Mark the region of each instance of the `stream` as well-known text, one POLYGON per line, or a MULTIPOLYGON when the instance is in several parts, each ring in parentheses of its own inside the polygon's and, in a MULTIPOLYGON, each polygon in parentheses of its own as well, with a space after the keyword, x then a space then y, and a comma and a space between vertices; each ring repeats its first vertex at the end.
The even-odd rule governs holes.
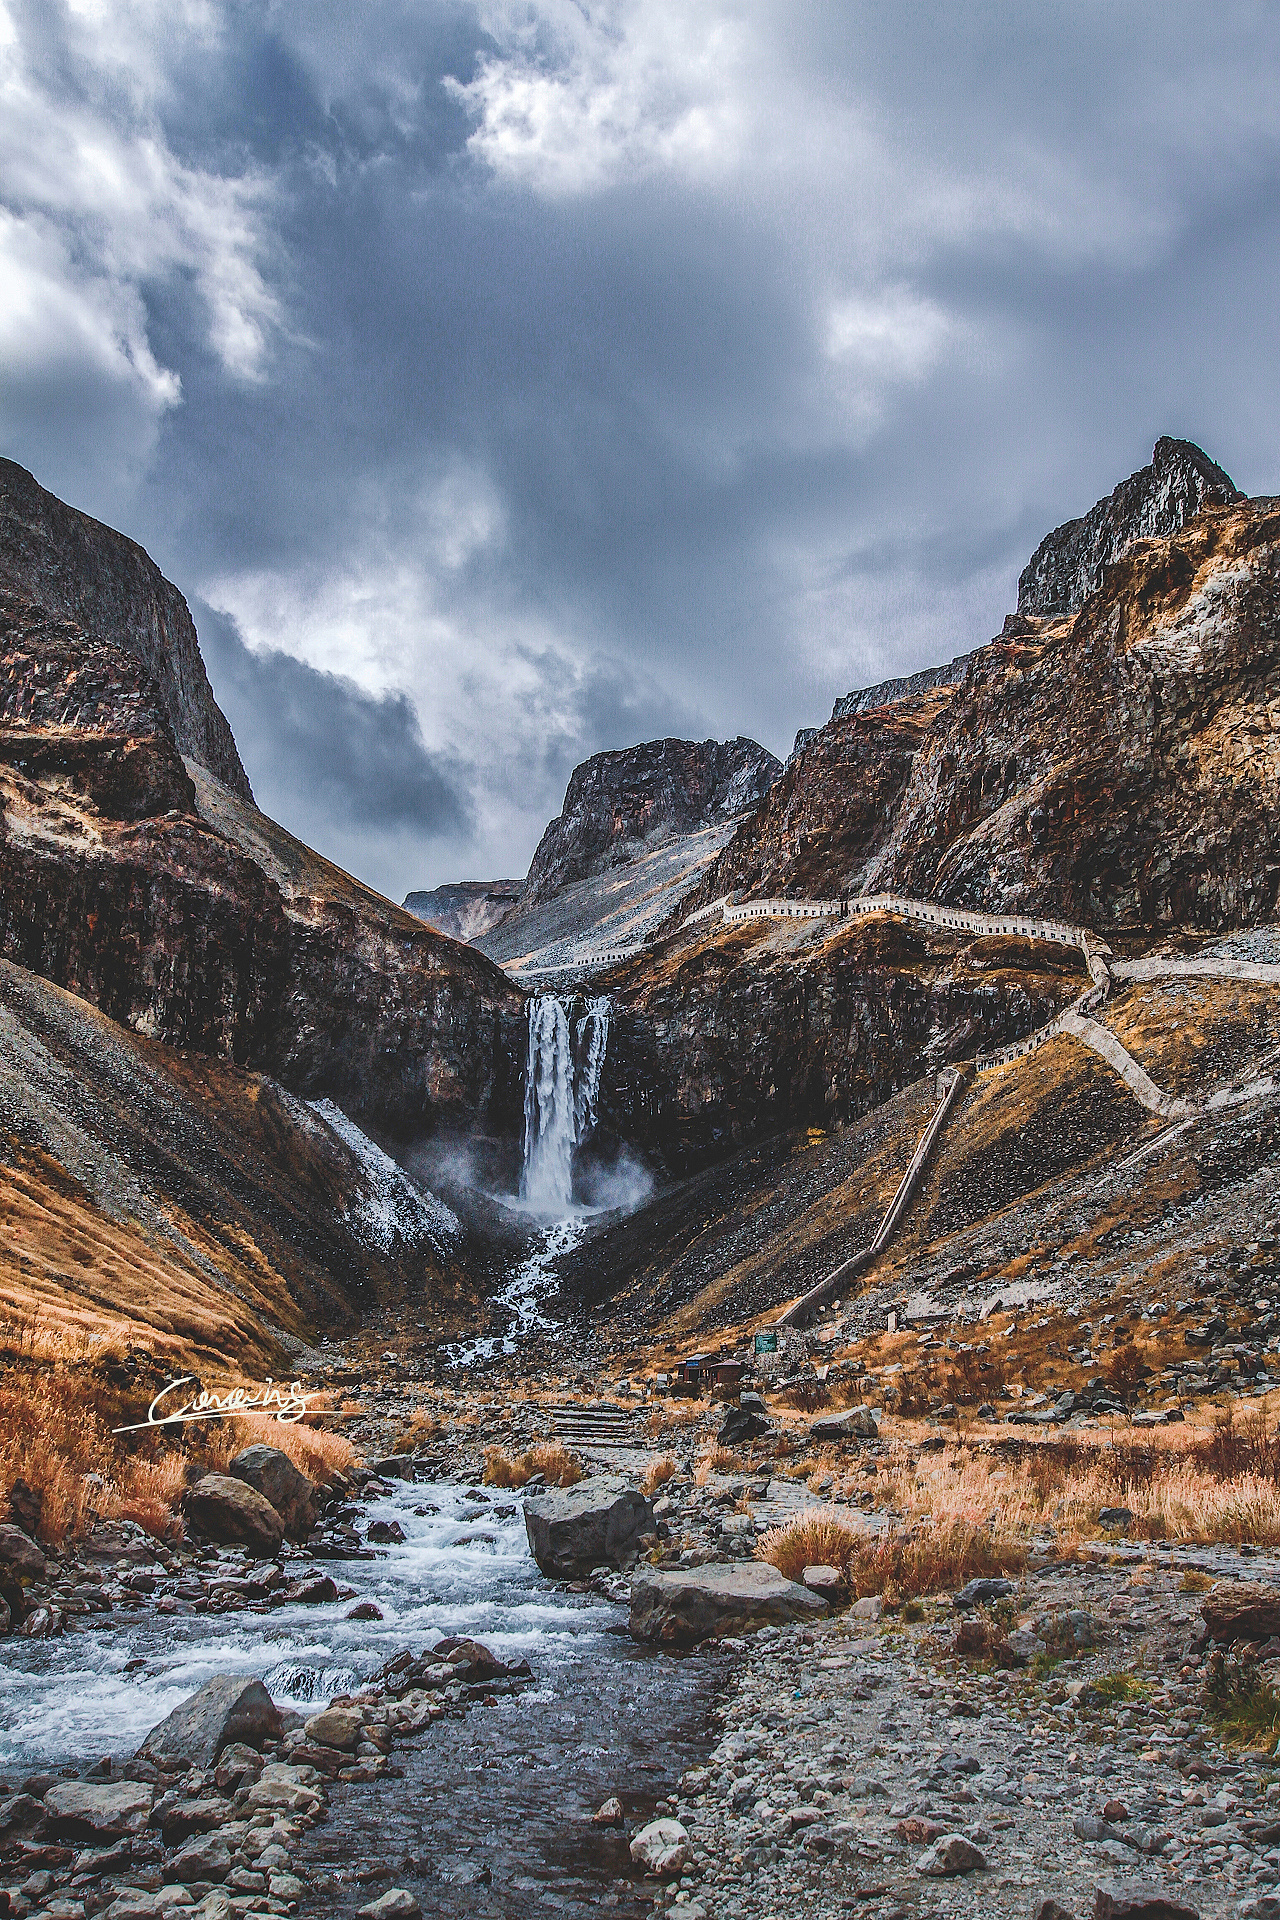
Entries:
POLYGON ((398 1521, 407 1537, 374 1560, 326 1563, 356 1597, 330 1605, 214 1614, 114 1610, 51 1640, 6 1639, 0 1669, 0 1769, 15 1787, 28 1771, 129 1756, 155 1724, 212 1675, 234 1671, 261 1676, 277 1702, 308 1712, 363 1683, 406 1645, 418 1652, 446 1633, 479 1638, 509 1664, 527 1658, 536 1678, 523 1692, 437 1723, 393 1754, 404 1777, 334 1787, 328 1821, 305 1837, 297 1858, 314 1885, 307 1912, 349 1914, 390 1884, 411 1887, 427 1914, 640 1911, 625 1838, 710 1742, 713 1704, 728 1656, 708 1654, 679 1659, 638 1649, 626 1634, 624 1608, 554 1586, 539 1573, 528 1550, 520 1502, 510 1494, 484 1499, 456 1484, 417 1484, 376 1503, 377 1518, 398 1521), (628 1828, 615 1834, 592 1828, 590 1814, 614 1793, 624 1804, 628 1828), (377 1602, 382 1621, 352 1621, 345 1616, 359 1599, 377 1602))

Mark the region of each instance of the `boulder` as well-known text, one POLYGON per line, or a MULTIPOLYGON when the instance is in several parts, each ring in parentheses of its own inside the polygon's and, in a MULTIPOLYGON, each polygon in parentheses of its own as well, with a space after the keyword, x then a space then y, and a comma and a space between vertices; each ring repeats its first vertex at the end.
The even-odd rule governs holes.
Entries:
POLYGON ((630 1843, 630 1855, 633 1862, 643 1868, 645 1872, 663 1877, 677 1877, 691 1861, 692 1854, 686 1829, 675 1819, 661 1818, 650 1823, 640 1830, 630 1843))
POLYGON ((321 1746, 350 1751, 359 1743, 364 1723, 359 1710, 330 1707, 308 1719, 303 1726, 307 1740, 321 1746))
POLYGON ((170 1864, 169 1870, 174 1880, 182 1882, 222 1882, 231 1870, 231 1853, 227 1842, 219 1833, 211 1832, 193 1837, 183 1845, 170 1864))
POLYGON ((811 1439, 822 1442, 878 1438, 879 1428, 873 1409, 865 1406, 855 1406, 840 1412, 823 1416, 811 1423, 809 1431, 811 1439))
POLYGON ((391 1888, 357 1911, 370 1920, 415 1920, 421 1913, 420 1903, 409 1890, 401 1888, 391 1888))
POLYGON ((672 1570, 639 1570, 632 1580, 630 1633, 642 1643, 689 1644, 711 1637, 739 1634, 759 1627, 820 1618, 829 1611, 826 1601, 762 1561, 672 1570))
POLYGON ((1092 1920, 1199 1920, 1199 1913, 1173 1892, 1147 1883, 1128 1881, 1102 1884, 1095 1889, 1092 1920))
POLYGON ((1036 1911, 1035 1920, 1074 1920, 1074 1916, 1055 1899, 1050 1897, 1042 1901, 1036 1911))
POLYGON ((1026 1666, 1031 1660, 1047 1651, 1046 1642, 1029 1629, 1019 1628, 1006 1635, 995 1647, 995 1665, 1006 1668, 1017 1668, 1026 1666))
POLYGON ((542 1572, 553 1577, 581 1576, 606 1563, 619 1568, 631 1564, 637 1556, 639 1535, 653 1530, 652 1505, 638 1489, 617 1476, 597 1476, 564 1490, 551 1490, 525 1502, 524 1515, 531 1552, 542 1572))
POLYGON ((717 1434, 717 1445, 733 1447, 768 1435, 772 1430, 772 1424, 763 1410, 758 1410, 740 1405, 729 1410, 717 1434))
POLYGON ((1234 1582, 1217 1586, 1202 1599, 1200 1608, 1210 1635, 1215 1641, 1226 1643, 1239 1639, 1264 1641, 1280 1634, 1280 1591, 1252 1583, 1234 1582))
POLYGON ((258 1492, 276 1510, 289 1537, 296 1541, 305 1541, 318 1521, 318 1489, 282 1450, 263 1444, 255 1444, 234 1455, 227 1472, 258 1492))
POLYGON ((232 1475, 206 1474, 184 1496, 183 1509, 194 1533, 203 1539, 221 1544, 243 1543, 262 1557, 274 1557, 281 1547, 285 1525, 271 1502, 254 1487, 232 1475))
POLYGON ((0 1577, 6 1576, 22 1581, 41 1578, 46 1570, 45 1555, 23 1529, 10 1523, 2 1523, 0 1527, 0 1577))
POLYGON ((916 1863, 917 1873, 934 1877, 951 1877, 985 1869, 988 1863, 982 1852, 964 1834, 953 1832, 940 1836, 916 1863))
POLYGON ((624 1825, 624 1814, 620 1800, 615 1796, 605 1800, 592 1817, 593 1825, 605 1827, 618 1827, 624 1825))
POLYGON ((101 1783, 74 1781, 60 1781, 43 1796, 46 1816, 60 1833, 114 1837, 140 1834, 147 1828, 153 1800, 153 1788, 141 1782, 101 1783))
POLYGON ((1015 1590, 1013 1583, 1004 1578, 979 1578, 971 1581, 954 1595, 954 1605, 957 1610, 962 1610, 1012 1595, 1015 1590))
POLYGON ((137 1755, 167 1771, 187 1766, 210 1768, 226 1746, 238 1743, 259 1750, 266 1740, 280 1737, 281 1717, 261 1681, 232 1674, 214 1677, 178 1707, 148 1735, 137 1755))
POLYGON ((802 1574, 803 1585, 810 1591, 833 1603, 844 1597, 846 1592, 845 1578, 840 1569, 827 1565, 811 1565, 805 1567, 802 1574))

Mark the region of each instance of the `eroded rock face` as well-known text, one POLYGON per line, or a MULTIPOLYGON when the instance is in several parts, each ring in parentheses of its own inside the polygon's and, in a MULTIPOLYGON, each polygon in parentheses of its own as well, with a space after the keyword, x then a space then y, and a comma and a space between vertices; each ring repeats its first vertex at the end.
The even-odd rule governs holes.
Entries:
POLYGON ((1051 913, 1108 932, 1179 924, 1209 929, 1252 923, 1274 913, 1280 872, 1280 502, 1261 500, 1205 510, 1170 539, 1141 542, 1107 570, 1105 584, 1069 622, 1036 623, 983 651, 919 749, 889 841, 862 877, 865 891, 899 890, 956 904, 1051 913))
POLYGON ((139 1750, 139 1758, 149 1760, 163 1768, 174 1769, 180 1765, 208 1768, 228 1746, 240 1744, 259 1751, 265 1741, 280 1738, 281 1717, 261 1681, 236 1674, 214 1677, 170 1713, 149 1735, 139 1750))
POLYGON ((629 1629, 634 1639, 653 1644, 692 1644, 705 1639, 752 1631, 764 1625, 779 1625, 821 1617, 829 1611, 825 1600, 763 1561, 675 1570, 638 1570, 632 1581, 629 1629))
POLYGON ((530 908, 568 884, 627 861, 641 845, 665 833, 683 834, 729 819, 755 805, 781 772, 780 762, 757 743, 740 737, 730 742, 663 740, 595 756, 573 771, 561 815, 548 826, 536 851, 520 897, 520 909, 530 908))
POLYGON ((1029 616, 1049 616, 1075 613, 1102 583, 1104 568, 1122 556, 1136 541, 1174 535, 1205 506, 1231 505, 1244 498, 1225 471, 1191 442, 1162 437, 1154 447, 1152 463, 1132 475, 1084 516, 1061 525, 1044 538, 1018 580, 1018 613, 1029 616))
POLYGON ((0 459, 0 605, 34 603, 83 630, 93 646, 123 651, 138 663, 143 681, 152 689, 180 751, 196 759, 232 790, 249 800, 253 797, 227 721, 214 700, 186 600, 136 543, 64 503, 40 487, 32 475, 12 461, 0 459))
POLYGON ((540 1569, 550 1576, 562 1578, 585 1573, 606 1563, 620 1568, 634 1560, 640 1535, 653 1529, 652 1507, 643 1494, 619 1477, 604 1475, 583 1481, 569 1489, 552 1491, 525 1502, 524 1515, 531 1550, 540 1569))

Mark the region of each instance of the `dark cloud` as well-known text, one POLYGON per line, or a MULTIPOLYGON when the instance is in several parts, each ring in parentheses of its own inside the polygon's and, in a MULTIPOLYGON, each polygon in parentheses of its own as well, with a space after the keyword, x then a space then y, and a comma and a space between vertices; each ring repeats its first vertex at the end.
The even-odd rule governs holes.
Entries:
MULTIPOLYGON (((425 863, 433 840, 465 849, 474 834, 474 815, 459 771, 426 751, 415 709, 403 693, 372 697, 348 679, 314 669, 280 650, 257 652, 246 646, 234 620, 197 600, 192 608, 215 695, 230 721, 259 806, 320 851, 342 862, 351 848, 384 838, 398 850, 414 846, 425 863)), ((399 872, 372 870, 362 876, 394 892, 398 889, 399 872)))
POLYGON ((63 5, 15 5, 0 171, 14 223, 0 232, 17 321, 0 335, 0 442, 43 480, 146 542, 171 578, 234 615, 252 650, 237 652, 202 623, 214 677, 264 805, 392 890, 521 867, 585 754, 663 732, 752 734, 779 754, 848 687, 958 653, 996 632, 1038 538, 1143 463, 1163 431, 1198 439, 1248 491, 1279 491, 1280 385, 1272 320, 1280 293, 1280 126, 1273 107, 1280 15, 1248 5, 1117 4, 1074 15, 1002 4, 980 9, 626 0, 291 6, 212 5, 208 32, 122 9, 111 41, 63 5), (393 765, 362 778, 384 733, 393 765))

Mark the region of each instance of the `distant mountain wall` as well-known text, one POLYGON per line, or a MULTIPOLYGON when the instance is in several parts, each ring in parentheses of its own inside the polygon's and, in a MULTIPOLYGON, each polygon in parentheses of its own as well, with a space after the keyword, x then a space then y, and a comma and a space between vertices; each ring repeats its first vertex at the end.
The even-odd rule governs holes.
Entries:
POLYGON ((728 820, 758 804, 780 774, 782 764, 758 743, 741 737, 728 742, 667 739, 594 756, 573 771, 561 815, 548 826, 534 855, 519 903, 522 911, 545 900, 565 886, 626 862, 646 845, 667 834, 685 835, 728 820))
POLYGON ((403 903, 405 910, 443 934, 460 941, 470 943, 491 932, 516 903, 524 883, 518 879, 491 881, 470 881, 447 883, 429 891, 414 891, 407 894, 403 903))

